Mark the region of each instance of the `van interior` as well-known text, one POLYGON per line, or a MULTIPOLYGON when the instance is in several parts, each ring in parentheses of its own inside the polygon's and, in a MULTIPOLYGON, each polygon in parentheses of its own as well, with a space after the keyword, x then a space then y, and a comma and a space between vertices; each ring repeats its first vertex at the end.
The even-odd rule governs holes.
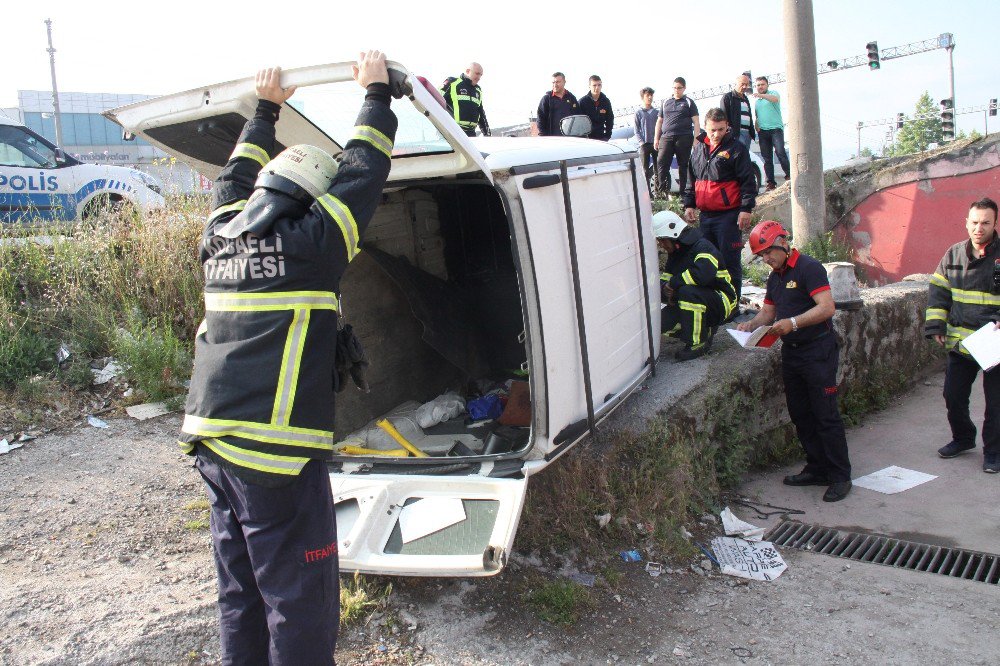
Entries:
POLYGON ((530 445, 531 405, 521 292, 508 219, 498 192, 485 180, 457 179, 388 189, 363 237, 362 252, 354 259, 341 282, 342 321, 351 326, 365 348, 369 363, 366 375, 371 392, 363 393, 348 379, 337 396, 337 451, 341 460, 363 457, 384 467, 417 457, 446 458, 516 454, 530 445))

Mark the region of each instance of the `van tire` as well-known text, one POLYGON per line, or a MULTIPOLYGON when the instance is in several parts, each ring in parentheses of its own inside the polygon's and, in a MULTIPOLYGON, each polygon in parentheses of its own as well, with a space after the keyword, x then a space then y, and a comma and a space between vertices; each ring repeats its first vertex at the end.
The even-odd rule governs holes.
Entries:
POLYGON ((98 224, 104 216, 108 215, 118 218, 125 218, 135 216, 134 206, 122 196, 113 194, 104 194, 93 198, 84 208, 81 218, 85 225, 92 227, 98 224))

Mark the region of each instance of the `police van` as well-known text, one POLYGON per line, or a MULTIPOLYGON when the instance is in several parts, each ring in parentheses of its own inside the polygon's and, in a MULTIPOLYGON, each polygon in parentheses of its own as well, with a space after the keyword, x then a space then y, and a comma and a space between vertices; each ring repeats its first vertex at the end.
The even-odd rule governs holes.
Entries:
MULTIPOLYGON (((508 561, 529 480, 590 434, 653 372, 660 345, 660 303, 657 250, 651 228, 651 205, 636 153, 599 141, 566 137, 467 137, 447 111, 433 85, 391 62, 392 76, 402 79, 406 97, 391 104, 400 122, 381 204, 363 235, 362 250, 342 278, 341 311, 368 350, 370 393, 347 389, 337 397, 337 457, 329 466, 338 523, 341 568, 384 575, 483 576, 498 573, 508 561), (506 406, 484 416, 471 407, 497 393, 490 386, 508 387, 506 406), (426 405, 443 395, 443 414, 427 421, 426 405), (466 410, 448 411, 458 398, 466 410)), ((257 102, 251 77, 154 99, 109 111, 104 115, 214 179, 230 157, 245 122, 254 115, 257 102)), ((352 79, 351 62, 282 71, 282 86, 299 86, 277 122, 275 153, 290 145, 311 143, 336 156, 350 138, 364 92, 352 79)))
POLYGON ((129 208, 144 212, 164 206, 159 180, 137 170, 113 165, 100 165, 83 163, 69 156, 32 130, 0 113, 0 222, 33 225, 88 220, 99 214, 102 209, 123 210, 129 208))

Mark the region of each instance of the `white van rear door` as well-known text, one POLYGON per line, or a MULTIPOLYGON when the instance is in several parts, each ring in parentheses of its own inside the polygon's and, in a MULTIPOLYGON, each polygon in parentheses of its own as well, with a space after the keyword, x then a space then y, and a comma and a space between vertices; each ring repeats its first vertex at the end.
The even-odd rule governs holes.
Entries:
MULTIPOLYGON (((181 160, 206 177, 215 178, 228 159, 246 120, 253 116, 257 102, 253 78, 249 77, 148 100, 109 111, 103 114, 129 131, 181 160)), ((388 63, 405 79, 409 96, 391 103, 399 121, 389 181, 437 177, 446 177, 477 172, 492 183, 492 178, 482 155, 443 107, 433 86, 396 63, 388 63)), ((284 106, 276 127, 276 153, 287 146, 304 143, 318 146, 336 156, 353 134, 355 121, 365 92, 352 78, 351 62, 284 70, 281 77, 282 86, 295 85, 299 88, 284 106)))
POLYGON ((507 564, 523 505, 527 479, 500 479, 477 475, 455 476, 352 474, 334 472, 330 475, 337 517, 340 569, 375 574, 426 576, 486 576, 498 573, 507 564))

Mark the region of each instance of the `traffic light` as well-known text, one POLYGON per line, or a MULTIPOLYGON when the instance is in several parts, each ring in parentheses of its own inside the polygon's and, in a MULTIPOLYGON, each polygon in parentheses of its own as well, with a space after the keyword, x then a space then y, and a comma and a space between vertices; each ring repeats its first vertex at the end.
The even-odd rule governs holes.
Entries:
POLYGON ((942 134, 942 138, 946 141, 953 140, 955 136, 954 113, 954 106, 952 98, 945 98, 940 101, 941 110, 940 114, 942 134))
POLYGON ((901 130, 904 126, 904 113, 897 113, 896 118, 896 128, 901 130))
POLYGON ((997 116, 998 102, 997 98, 993 98, 989 100, 989 116, 997 116))
POLYGON ((880 59, 877 41, 872 41, 866 44, 869 70, 876 70, 880 69, 880 59))

